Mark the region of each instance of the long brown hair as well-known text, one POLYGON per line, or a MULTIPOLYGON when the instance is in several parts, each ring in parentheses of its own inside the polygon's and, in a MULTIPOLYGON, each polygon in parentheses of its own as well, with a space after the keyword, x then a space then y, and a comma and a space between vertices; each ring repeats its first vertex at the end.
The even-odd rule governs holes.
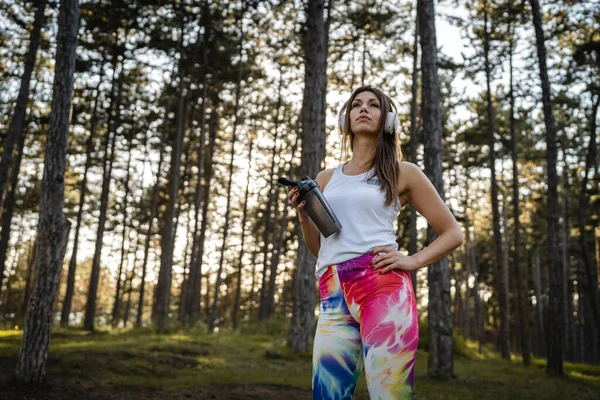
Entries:
POLYGON ((356 89, 344 106, 345 110, 344 120, 343 124, 345 128, 342 133, 342 157, 348 159, 348 146, 352 152, 353 150, 354 133, 352 131, 350 121, 350 113, 353 101, 358 94, 367 91, 372 92, 379 100, 381 113, 375 139, 376 141, 376 147, 375 154, 370 164, 370 169, 374 169, 373 177, 377 177, 381 184, 380 189, 386 193, 385 206, 395 205, 398 198, 398 178, 400 173, 399 162, 403 160, 398 133, 388 134, 384 133, 385 123, 388 112, 396 112, 396 107, 392 100, 379 89, 366 85, 356 89))

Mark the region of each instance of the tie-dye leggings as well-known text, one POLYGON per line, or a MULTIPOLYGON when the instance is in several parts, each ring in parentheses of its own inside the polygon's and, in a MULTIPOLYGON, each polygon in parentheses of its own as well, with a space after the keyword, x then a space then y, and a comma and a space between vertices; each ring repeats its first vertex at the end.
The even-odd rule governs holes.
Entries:
POLYGON ((409 272, 396 270, 383 274, 371 269, 370 262, 375 256, 367 253, 343 263, 329 266, 319 280, 320 292, 320 311, 314 343, 313 360, 313 399, 352 399, 357 380, 364 366, 370 399, 410 399, 412 395, 415 362, 418 342, 418 322, 416 305, 409 272))

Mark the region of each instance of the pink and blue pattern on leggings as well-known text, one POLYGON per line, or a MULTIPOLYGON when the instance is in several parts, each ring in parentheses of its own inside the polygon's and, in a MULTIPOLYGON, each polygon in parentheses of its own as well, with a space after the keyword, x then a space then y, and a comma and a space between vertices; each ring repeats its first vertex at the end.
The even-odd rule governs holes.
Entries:
POLYGON ((412 395, 416 354, 418 342, 418 322, 416 305, 409 272, 395 270, 382 274, 371 269, 370 262, 375 255, 365 254, 340 264, 330 266, 319 281, 321 305, 313 351, 313 399, 333 400, 352 399, 357 380, 364 367, 370 399, 410 399, 412 395))

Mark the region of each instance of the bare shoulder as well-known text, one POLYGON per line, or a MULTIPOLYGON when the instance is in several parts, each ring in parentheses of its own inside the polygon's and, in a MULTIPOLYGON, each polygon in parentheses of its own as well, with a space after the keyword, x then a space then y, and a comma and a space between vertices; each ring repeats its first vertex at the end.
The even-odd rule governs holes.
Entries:
POLYGON ((320 171, 315 178, 316 182, 320 185, 319 186, 322 193, 325 189, 326 185, 328 184, 332 177, 335 170, 335 168, 331 168, 320 171))
POLYGON ((400 161, 399 164, 400 171, 398 185, 398 194, 400 198, 402 206, 409 202, 409 194, 412 184, 416 181, 418 182, 421 177, 425 175, 419 166, 411 162, 404 161, 400 161))

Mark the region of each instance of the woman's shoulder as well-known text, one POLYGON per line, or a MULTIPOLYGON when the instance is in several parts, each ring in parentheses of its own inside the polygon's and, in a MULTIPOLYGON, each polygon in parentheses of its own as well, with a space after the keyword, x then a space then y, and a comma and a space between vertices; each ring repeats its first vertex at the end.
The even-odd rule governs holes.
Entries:
POLYGON ((400 170, 400 175, 406 174, 410 175, 416 173, 422 172, 421 168, 417 165, 411 162, 405 161, 398 161, 399 166, 400 170))
POLYGON ((414 180, 414 177, 420 174, 423 174, 423 172, 419 166, 411 162, 405 161, 398 161, 400 172, 398 175, 398 193, 404 205, 408 201, 406 197, 410 188, 411 184, 414 180))
POLYGON ((323 170, 318 173, 315 179, 319 185, 321 191, 322 193, 325 189, 326 185, 328 184, 331 179, 336 168, 329 168, 324 170, 323 170))

